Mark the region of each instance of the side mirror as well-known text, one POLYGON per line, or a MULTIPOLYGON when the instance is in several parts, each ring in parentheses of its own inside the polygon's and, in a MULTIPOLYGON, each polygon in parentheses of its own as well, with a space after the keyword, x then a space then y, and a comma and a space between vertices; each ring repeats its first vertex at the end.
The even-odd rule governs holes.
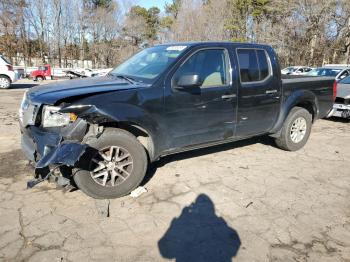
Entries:
POLYGON ((202 82, 199 76, 200 75, 193 74, 195 75, 184 75, 180 77, 179 78, 176 84, 179 89, 181 89, 191 87, 198 87, 202 85, 202 82))

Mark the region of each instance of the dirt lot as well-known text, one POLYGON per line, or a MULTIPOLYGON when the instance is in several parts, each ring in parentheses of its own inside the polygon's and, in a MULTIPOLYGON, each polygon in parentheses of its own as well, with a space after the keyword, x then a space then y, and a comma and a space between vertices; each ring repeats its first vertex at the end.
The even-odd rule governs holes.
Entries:
POLYGON ((350 261, 350 122, 335 120, 320 120, 314 125, 311 137, 305 148, 296 153, 284 152, 274 147, 271 139, 264 137, 165 158, 152 167, 145 182, 148 192, 135 199, 128 197, 110 201, 109 218, 99 215, 97 207, 104 206, 107 202, 96 202, 79 191, 67 192, 45 182, 30 190, 26 190, 26 182, 33 172, 20 152, 20 136, 17 123, 17 112, 23 93, 31 82, 21 81, 10 90, 0 90, 0 261, 162 261, 170 259, 175 261, 350 261))

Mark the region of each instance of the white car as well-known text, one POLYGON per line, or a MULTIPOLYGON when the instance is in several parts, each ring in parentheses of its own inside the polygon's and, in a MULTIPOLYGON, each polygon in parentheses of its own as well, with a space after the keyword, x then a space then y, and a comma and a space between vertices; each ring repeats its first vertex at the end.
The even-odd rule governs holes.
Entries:
POLYGON ((330 116, 334 116, 339 117, 350 119, 350 76, 347 77, 342 79, 337 83, 335 81, 336 89, 336 98, 333 106, 333 110, 331 111, 330 116))
POLYGON ((290 66, 292 67, 288 67, 281 70, 281 73, 285 75, 302 75, 312 70, 312 68, 311 67, 303 66, 290 66))
POLYGON ((9 88, 11 84, 15 82, 17 79, 17 75, 13 68, 12 64, 4 57, 0 55, 0 88, 9 88))
POLYGON ((339 67, 320 67, 312 70, 305 74, 307 76, 317 76, 334 77, 337 82, 338 82, 343 79, 350 75, 350 68, 344 68, 346 69, 339 67))

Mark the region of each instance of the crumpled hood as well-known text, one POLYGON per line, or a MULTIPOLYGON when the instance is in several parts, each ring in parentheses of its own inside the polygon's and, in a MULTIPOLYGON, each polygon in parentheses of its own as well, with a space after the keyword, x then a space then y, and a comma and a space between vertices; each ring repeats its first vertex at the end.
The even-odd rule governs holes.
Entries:
POLYGON ((131 89, 139 88, 141 85, 135 85, 121 79, 116 78, 112 76, 106 76, 102 77, 96 77, 80 79, 61 81, 44 85, 37 86, 32 88, 28 91, 27 95, 32 102, 36 103, 55 104, 56 102, 65 98, 71 97, 82 96, 97 93, 131 89))

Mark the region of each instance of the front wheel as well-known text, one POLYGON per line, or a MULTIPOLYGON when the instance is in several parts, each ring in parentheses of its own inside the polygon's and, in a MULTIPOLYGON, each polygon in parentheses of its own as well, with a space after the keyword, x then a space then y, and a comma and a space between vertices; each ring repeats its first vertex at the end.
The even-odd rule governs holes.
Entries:
POLYGON ((0 76, 0 88, 6 89, 10 87, 11 83, 11 80, 6 76, 0 76))
POLYGON ((287 118, 284 123, 279 137, 276 138, 275 141, 278 147, 285 150, 290 151, 296 151, 302 148, 307 142, 311 132, 312 122, 312 117, 310 113, 306 109, 299 107, 294 107, 290 112, 287 118))
POLYGON ((41 82, 45 79, 41 76, 37 76, 36 79, 36 81, 41 82))
POLYGON ((110 199, 120 197, 128 194, 141 183, 146 173, 148 164, 147 156, 144 148, 134 136, 128 132, 120 129, 107 129, 100 137, 89 142, 89 146, 95 149, 90 155, 84 158, 82 165, 84 168, 77 169, 74 173, 73 178, 79 189, 91 197, 101 199, 110 199))

